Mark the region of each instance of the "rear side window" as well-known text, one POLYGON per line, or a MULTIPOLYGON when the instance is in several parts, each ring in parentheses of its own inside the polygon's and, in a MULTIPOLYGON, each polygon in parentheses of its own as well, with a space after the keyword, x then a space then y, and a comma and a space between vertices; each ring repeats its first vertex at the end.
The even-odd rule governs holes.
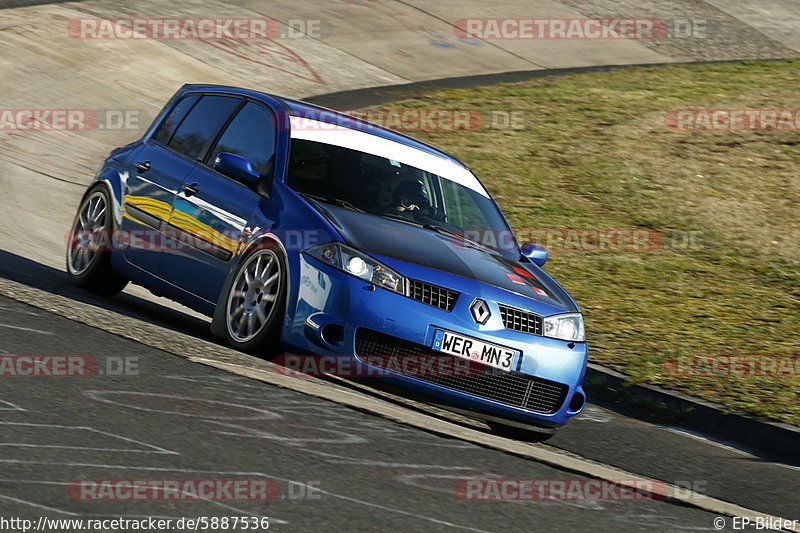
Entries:
POLYGON ((197 158, 208 144, 214 137, 239 103, 239 98, 223 96, 203 96, 191 110, 181 123, 168 143, 169 147, 193 159, 197 158))
POLYGON ((276 128, 273 113, 260 105, 248 102, 232 121, 227 128, 209 157, 209 161, 212 166, 218 154, 222 152, 227 152, 247 158, 252 164, 255 170, 263 175, 270 172, 274 163, 273 158, 275 151, 276 128))
POLYGON ((190 95, 183 98, 177 103, 158 129, 153 138, 156 141, 162 144, 167 144, 178 126, 195 103, 199 100, 199 95, 190 95))

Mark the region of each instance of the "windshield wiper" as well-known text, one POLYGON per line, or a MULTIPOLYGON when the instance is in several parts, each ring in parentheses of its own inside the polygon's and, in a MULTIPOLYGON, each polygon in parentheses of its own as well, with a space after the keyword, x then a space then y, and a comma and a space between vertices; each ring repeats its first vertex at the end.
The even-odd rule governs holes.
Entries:
POLYGON ((452 231, 438 225, 427 223, 421 223, 404 218, 400 216, 387 213, 380 213, 379 216, 390 219, 395 220, 426 229, 434 231, 438 233, 456 238, 467 244, 482 250, 492 253, 499 253, 499 251, 495 249, 482 244, 467 238, 460 233, 452 231))
POLYGON ((323 197, 315 195, 303 193, 305 197, 306 196, 313 199, 321 202, 356 211, 361 212, 367 212, 355 206, 351 203, 345 200, 339 198, 331 197, 323 197))

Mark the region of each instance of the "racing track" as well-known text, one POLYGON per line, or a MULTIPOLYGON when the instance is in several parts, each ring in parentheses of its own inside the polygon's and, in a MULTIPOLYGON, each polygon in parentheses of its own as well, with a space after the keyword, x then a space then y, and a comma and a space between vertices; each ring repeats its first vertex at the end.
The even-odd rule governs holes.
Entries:
MULTIPOLYGON (((106 151, 136 137, 145 123, 128 129, 69 132, 0 130, 0 295, 0 354, 62 354, 140 358, 139 375, 41 381, 5 380, 0 395, 1 447, 0 516, 191 515, 234 513, 268 514, 283 531, 382 530, 386 529, 503 531, 528 528, 532 522, 544 529, 712 530, 713 513, 671 502, 625 503, 514 503, 463 502, 451 495, 454 478, 573 478, 592 468, 610 468, 683 486, 761 513, 800 518, 798 469, 678 431, 649 424, 592 405, 546 446, 515 443, 486 434, 481 426, 381 391, 356 389, 336 383, 274 382, 263 362, 209 343, 204 319, 135 287, 111 300, 98 300, 69 286, 62 272, 63 238, 81 192, 106 151), (75 478, 242 477, 259 475, 304 483, 318 482, 324 492, 319 499, 237 505, 75 502, 65 496, 64 484, 75 478)), ((238 84, 297 97, 447 77, 557 68, 696 60, 797 56, 800 6, 790 0, 742 1, 610 2, 591 0, 482 2, 446 0, 433 4, 374 0, 329 2, 322 8, 307 0, 261 2, 252 0, 169 3, 158 0, 119 3, 91 0, 79 2, 0 2, 0 56, 0 108, 128 110, 150 118, 179 85, 187 81, 238 84), (77 17, 271 17, 278 20, 321 19, 323 34, 266 43, 242 42, 234 50, 196 41, 86 41, 69 38, 65 24, 77 17), (670 39, 652 43, 625 41, 586 42, 458 41, 449 26, 461 17, 576 17, 629 16, 708 20, 704 39, 670 39)), ((684 499, 704 505, 688 492, 684 499)))

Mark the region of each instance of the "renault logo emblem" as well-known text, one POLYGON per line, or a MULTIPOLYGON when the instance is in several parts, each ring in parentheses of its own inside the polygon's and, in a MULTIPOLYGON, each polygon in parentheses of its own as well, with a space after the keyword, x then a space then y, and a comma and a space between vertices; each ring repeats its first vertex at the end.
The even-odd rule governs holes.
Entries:
POLYGON ((487 302, 481 299, 477 299, 471 304, 470 309, 471 313, 475 321, 479 324, 485 324, 490 316, 491 314, 487 302))

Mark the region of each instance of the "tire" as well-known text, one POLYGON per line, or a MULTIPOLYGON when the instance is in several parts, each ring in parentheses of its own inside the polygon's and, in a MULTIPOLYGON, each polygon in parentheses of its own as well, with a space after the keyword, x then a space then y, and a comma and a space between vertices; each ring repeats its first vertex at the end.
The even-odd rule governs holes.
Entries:
POLYGON ((494 434, 512 439, 535 443, 538 442, 543 442, 549 439, 555 435, 555 433, 551 433, 539 432, 534 430, 511 426, 492 421, 485 421, 494 434))
POLYGON ((113 229, 112 204, 108 190, 104 185, 96 184, 86 195, 80 205, 72 226, 67 245, 66 262, 66 269, 71 282, 75 285, 103 296, 112 296, 122 291, 128 282, 113 272, 111 264, 112 251, 108 249, 109 237, 113 229))
POLYGON ((286 292, 288 272, 284 255, 276 246, 256 250, 243 258, 234 272, 230 275, 223 288, 217 303, 212 323, 212 332, 223 339, 233 348, 267 358, 273 357, 281 352, 280 337, 286 303, 286 292))

